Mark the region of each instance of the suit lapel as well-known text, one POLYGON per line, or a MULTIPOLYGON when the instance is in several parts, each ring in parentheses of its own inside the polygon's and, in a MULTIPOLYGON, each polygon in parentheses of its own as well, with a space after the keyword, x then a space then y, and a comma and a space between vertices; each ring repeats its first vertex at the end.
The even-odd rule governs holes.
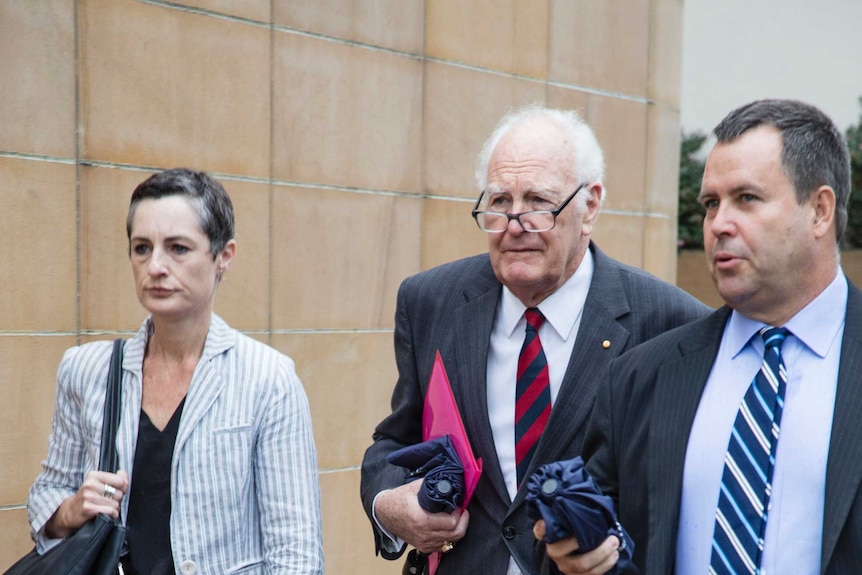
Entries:
POLYGON ((589 292, 585 302, 581 321, 572 354, 549 421, 537 447, 534 463, 559 459, 569 446, 572 439, 586 422, 592 407, 597 382, 609 362, 620 354, 627 344, 630 334, 616 319, 629 312, 630 308, 616 270, 609 266, 606 258, 597 253, 595 257, 595 268, 589 292), (607 349, 602 345, 605 340, 611 344, 607 349))
MULTIPOLYGON (((134 456, 136 448, 142 403, 142 385, 143 377, 142 373, 143 359, 147 343, 150 321, 148 317, 133 338, 127 341, 124 350, 123 365, 122 410, 120 424, 117 437, 117 448, 119 460, 119 469, 124 469, 133 474, 134 456)), ((127 519, 129 497, 124 497, 121 503, 121 510, 123 519, 127 519)))
MULTIPOLYGON (((575 346, 548 424, 539 442, 529 473, 541 462, 559 459, 578 432, 585 424, 593 403, 595 386, 606 364, 624 350, 631 334, 616 320, 631 311, 614 262, 591 244, 595 267, 575 346), (606 350, 602 344, 606 339, 612 346, 606 350)), ((465 304, 456 311, 456 356, 459 383, 455 392, 460 406, 474 416, 465 419, 465 426, 478 454, 483 454, 484 473, 503 501, 510 501, 498 460, 488 416, 486 371, 491 331, 502 288, 493 273, 489 261, 485 260, 484 269, 480 270, 477 281, 464 291, 465 304)), ((523 488, 515 498, 513 509, 523 500, 525 492, 523 488)))
MULTIPOLYGON (((594 260, 594 270, 575 344, 547 426, 540 439, 530 467, 526 473, 527 478, 542 462, 560 460, 572 446, 572 440, 584 427, 593 405, 596 385, 608 363, 625 349, 631 333, 618 322, 618 318, 630 312, 630 307, 616 267, 611 260, 596 247, 591 244, 594 260), (604 341, 610 342, 610 347, 604 348, 604 341)), ((525 499, 526 489, 521 489, 515 499, 516 506, 525 499)))
POLYGON ((210 409, 223 390, 225 384, 224 380, 213 368, 210 362, 202 358, 193 377, 181 419, 175 447, 175 462, 177 459, 176 454, 181 453, 183 446, 197 425, 210 409))
POLYGON ((212 315, 212 321, 203 352, 192 379, 183 411, 174 450, 174 466, 178 460, 178 455, 191 434, 210 409, 222 392, 226 383, 224 378, 214 365, 214 358, 235 345, 235 334, 218 316, 212 315))
POLYGON ((452 382, 454 392, 462 413, 467 433, 471 440, 475 456, 483 458, 483 474, 503 501, 508 501, 509 497, 496 454, 493 434, 488 417, 487 388, 487 360, 490 343, 490 336, 502 287, 494 275, 488 260, 483 260, 484 264, 476 280, 464 290, 464 303, 455 310, 455 336, 456 380, 452 382))
POLYGON ((823 573, 829 563, 851 507, 858 494, 862 480, 862 427, 859 422, 859 415, 862 411, 862 388, 858 382, 862 360, 862 293, 850 283, 840 361, 835 407, 827 466, 821 569, 823 573))
POLYGON ((730 309, 724 306, 700 322, 693 325, 690 336, 678 342, 679 357, 668 361, 660 366, 655 376, 656 380, 652 405, 661 407, 651 418, 648 453, 655 455, 647 461, 649 516, 648 523, 652 541, 647 571, 672 573, 679 517, 684 465, 689 435, 702 393, 716 357, 730 309))

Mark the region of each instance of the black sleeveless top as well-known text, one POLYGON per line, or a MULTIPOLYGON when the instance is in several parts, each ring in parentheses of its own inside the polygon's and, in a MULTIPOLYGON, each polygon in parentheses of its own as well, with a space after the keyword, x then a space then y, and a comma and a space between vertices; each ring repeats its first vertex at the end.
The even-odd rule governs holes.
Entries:
POLYGON ((171 462, 185 400, 184 397, 164 429, 160 431, 154 426, 145 412, 141 411, 129 500, 127 520, 127 540, 128 554, 122 558, 123 569, 127 575, 174 575, 174 569, 170 536, 171 490, 171 462))

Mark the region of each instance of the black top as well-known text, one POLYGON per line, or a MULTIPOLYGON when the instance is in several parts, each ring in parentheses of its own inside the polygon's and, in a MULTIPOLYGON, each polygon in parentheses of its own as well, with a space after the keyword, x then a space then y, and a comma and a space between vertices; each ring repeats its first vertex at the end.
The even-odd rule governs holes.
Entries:
POLYGON ((127 523, 127 536, 128 554, 122 558, 123 569, 127 575, 174 575, 174 569, 170 539, 171 491, 171 462, 185 400, 184 397, 164 429, 160 431, 154 426, 145 412, 141 410, 140 420, 129 499, 127 523))

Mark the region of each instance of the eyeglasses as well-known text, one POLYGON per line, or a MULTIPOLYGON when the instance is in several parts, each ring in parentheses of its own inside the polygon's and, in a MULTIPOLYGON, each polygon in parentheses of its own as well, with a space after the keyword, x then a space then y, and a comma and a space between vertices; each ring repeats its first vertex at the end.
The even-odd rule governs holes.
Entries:
POLYGON ((483 190, 471 213, 480 229, 490 233, 501 233, 507 230, 510 220, 517 220, 525 232, 543 232, 555 228, 556 219, 559 214, 570 202, 587 184, 583 183, 577 189, 554 210, 542 210, 522 212, 517 214, 510 214, 502 212, 486 211, 477 210, 485 194, 483 190))

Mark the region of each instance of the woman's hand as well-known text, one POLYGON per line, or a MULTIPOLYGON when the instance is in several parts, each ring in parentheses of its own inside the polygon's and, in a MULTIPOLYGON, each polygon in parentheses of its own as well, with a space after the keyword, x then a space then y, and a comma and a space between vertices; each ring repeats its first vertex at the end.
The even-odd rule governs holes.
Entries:
POLYGON ((73 533, 91 519, 102 513, 115 519, 119 517, 120 504, 128 488, 129 481, 127 472, 121 470, 115 474, 102 471, 92 471, 87 474, 82 485, 76 494, 65 499, 57 510, 47 522, 44 529, 45 535, 50 538, 65 538, 73 533))

